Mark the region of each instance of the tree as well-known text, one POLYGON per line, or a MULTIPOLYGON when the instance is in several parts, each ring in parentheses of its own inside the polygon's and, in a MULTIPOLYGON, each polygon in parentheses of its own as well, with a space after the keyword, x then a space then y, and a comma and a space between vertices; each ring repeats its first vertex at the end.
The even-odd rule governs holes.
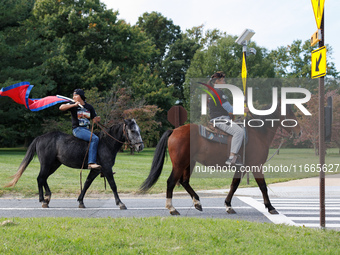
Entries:
MULTIPOLYGON (((319 144, 319 115, 318 117, 319 109, 319 99, 318 94, 314 94, 306 105, 306 107, 313 116, 301 116, 300 124, 303 128, 303 134, 300 139, 302 142, 308 140, 313 144, 315 155, 318 155, 319 151, 318 152, 319 144)), ((339 148, 339 154, 340 152, 340 138, 339 134, 340 130, 340 118, 338 114, 336 114, 340 109, 340 96, 338 90, 334 90, 326 93, 325 96, 325 103, 327 98, 327 97, 331 96, 333 100, 333 112, 332 135, 331 139, 332 143, 328 144, 328 147, 335 146, 339 148)))
MULTIPOLYGON (((0 63, 0 82, 6 86, 22 81, 28 81, 35 86, 31 94, 32 99, 57 94, 70 96, 75 88, 89 89, 94 87, 98 88, 98 92, 109 91, 115 83, 122 87, 128 87, 132 78, 142 76, 137 72, 145 69, 137 66, 148 66, 157 51, 148 37, 136 26, 132 26, 117 18, 118 13, 108 9, 98 0, 87 1, 65 0, 36 0, 32 11, 28 14, 26 9, 19 5, 24 14, 16 21, 0 24, 7 27, 0 31, 0 51, 5 60, 0 63)), ((36 113, 29 113, 21 106, 15 106, 7 101, 1 100, 2 112, 0 125, 3 131, 8 129, 9 133, 17 132, 23 137, 30 139, 42 133, 42 120, 51 119, 59 119, 60 112, 56 109, 49 109, 36 113), (6 121, 11 117, 14 121, 10 124, 6 121)), ((14 7, 10 4, 0 5, 7 8, 14 7)), ((156 92, 160 96, 166 89, 160 93, 156 92)), ((22 0, 21 3, 30 2, 22 0)), ((4 13, 9 9, 4 9, 4 13)), ((157 79, 153 79, 157 84, 157 79)), ((20 143, 20 139, 15 141, 20 143)))
MULTIPOLYGON (((302 40, 295 40, 291 45, 278 47, 277 49, 270 52, 269 57, 273 62, 275 66, 275 73, 277 77, 302 78, 311 78, 311 52, 317 48, 316 46, 310 46, 310 40, 306 40, 303 44, 302 40)), ((332 54, 332 47, 326 44, 327 50, 327 77, 339 78, 339 74, 336 70, 334 63, 330 61, 332 54)))
POLYGON ((105 5, 98 0, 88 1, 78 1, 72 0, 55 2, 54 0, 38 0, 33 11, 34 19, 30 20, 33 28, 37 27, 41 28, 38 36, 50 42, 54 49, 48 52, 48 60, 44 64, 45 71, 53 80, 57 85, 57 93, 68 93, 74 89, 75 84, 82 84, 83 88, 88 89, 95 86, 101 91, 109 88, 117 81, 117 77, 122 78, 130 77, 129 73, 134 66, 144 62, 148 62, 155 51, 149 39, 137 27, 132 27, 124 21, 117 18, 118 12, 114 12, 106 9, 105 5))
MULTIPOLYGON (((37 73, 39 63, 41 62, 41 58, 37 56, 36 52, 41 50, 42 46, 39 41, 34 43, 38 51, 34 51, 31 44, 27 42, 26 32, 23 26, 24 21, 31 17, 31 11, 35 0, 10 0, 0 2, 0 54, 1 58, 0 65, 0 81, 4 87, 13 84, 17 82, 31 79, 33 84, 40 79, 37 73)), ((16 105, 10 98, 1 98, 0 103, 0 114, 1 118, 0 123, 1 134, 0 135, 0 141, 2 146, 15 146, 19 142, 20 144, 29 143, 30 137, 35 136, 40 128, 43 115, 38 113, 35 120, 32 119, 33 114, 28 112, 22 105, 16 105), (30 130, 26 127, 30 125, 30 130)), ((35 91, 39 92, 39 89, 35 91)))
POLYGON ((136 25, 150 38, 152 42, 156 47, 158 54, 154 56, 153 64, 151 62, 151 69, 152 69, 160 65, 170 47, 176 40, 180 38, 181 33, 180 26, 174 25, 172 20, 165 17, 160 13, 155 12, 149 13, 145 12, 142 16, 138 18, 136 25))
POLYGON ((174 24, 172 20, 165 17, 160 13, 154 12, 150 13, 145 13, 138 19, 137 26, 141 28, 142 31, 146 33, 156 47, 157 53, 150 64, 150 68, 152 72, 156 72, 161 79, 165 82, 166 86, 170 86, 174 88, 172 97, 176 98, 179 103, 183 101, 184 97, 183 92, 183 85, 185 78, 185 74, 190 64, 192 58, 196 51, 200 46, 195 40, 188 37, 186 33, 181 33, 180 27, 174 24))
POLYGON ((339 89, 335 89, 337 90, 329 91, 325 96, 326 101, 328 97, 332 97, 332 124, 331 143, 327 145, 330 147, 337 147, 339 150, 339 155, 340 153, 340 115, 338 114, 340 110, 340 100, 339 89))
POLYGON ((174 88, 173 97, 177 99, 178 103, 184 103, 184 92, 183 85, 185 81, 185 76, 190 64, 193 57, 196 52, 201 46, 193 40, 188 37, 187 34, 181 34, 181 37, 177 40, 171 45, 167 54, 163 62, 162 63, 161 76, 167 86, 172 85, 174 88))
MULTIPOLYGON (((234 36, 226 36, 217 40, 216 43, 210 46, 206 49, 202 48, 196 52, 186 75, 186 80, 184 86, 186 100, 185 103, 185 108, 189 111, 190 109, 190 118, 195 119, 199 118, 200 112, 200 100, 196 97, 192 97, 193 93, 193 88, 198 87, 198 83, 191 84, 194 78, 205 78, 204 82, 208 82, 210 76, 217 71, 223 71, 226 75, 226 80, 236 85, 242 86, 241 80, 242 60, 242 47, 235 43, 236 37, 234 36)), ((256 49, 257 53, 255 56, 251 55, 247 57, 247 63, 248 77, 260 78, 263 77, 274 77, 274 67, 268 58, 268 54, 266 49, 259 47, 252 41, 248 46, 256 49)), ((263 91, 264 91, 262 86, 257 89, 263 91)), ((259 86, 259 82, 254 85, 259 86)))
POLYGON ((1 1, 0 4, 0 31, 10 27, 16 27, 20 26, 20 23, 30 16, 35 0, 9 0, 5 1, 1 1))
POLYGON ((148 105, 138 108, 128 109, 124 111, 124 116, 127 118, 134 118, 138 124, 141 130, 141 135, 145 146, 148 147, 156 146, 159 140, 160 136, 160 132, 158 131, 161 125, 161 122, 157 121, 155 117, 157 113, 160 109, 157 106, 153 105, 148 105))
MULTIPOLYGON (((215 72, 220 70, 224 72, 227 78, 232 78, 241 77, 242 57, 242 47, 235 43, 236 37, 234 36, 227 36, 217 40, 216 45, 211 45, 208 49, 204 49, 197 51, 192 61, 187 74, 187 78, 202 77, 210 77, 215 72)), ((268 58, 267 50, 258 46, 252 41, 249 46, 257 50, 257 55, 249 55, 247 58, 247 63, 248 77, 274 77, 274 67, 268 58)))
POLYGON ((227 34, 217 29, 209 29, 204 32, 204 25, 200 25, 186 30, 186 34, 188 38, 194 41, 199 45, 200 45, 201 49, 207 49, 207 48, 216 44, 218 40, 222 38, 227 36, 227 34))

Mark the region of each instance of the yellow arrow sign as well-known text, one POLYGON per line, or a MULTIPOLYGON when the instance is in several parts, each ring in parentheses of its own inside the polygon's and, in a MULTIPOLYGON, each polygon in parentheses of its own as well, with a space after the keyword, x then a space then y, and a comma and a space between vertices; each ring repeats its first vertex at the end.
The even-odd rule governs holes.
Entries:
POLYGON ((312 52, 312 58, 311 73, 312 79, 318 78, 326 75, 327 64, 326 59, 326 47, 324 46, 318 49, 313 51, 312 52))
POLYGON ((325 0, 311 0, 315 17, 315 18, 317 25, 318 29, 320 29, 322 19, 324 8, 324 4, 325 0))

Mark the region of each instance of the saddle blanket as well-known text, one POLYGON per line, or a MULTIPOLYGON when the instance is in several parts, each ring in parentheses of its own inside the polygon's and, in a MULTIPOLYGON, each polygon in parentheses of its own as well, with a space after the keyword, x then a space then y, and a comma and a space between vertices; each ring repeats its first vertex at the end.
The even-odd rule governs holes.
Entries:
MULTIPOLYGON (((231 136, 222 131, 218 130, 219 131, 214 131, 209 128, 205 127, 206 126, 199 125, 199 134, 203 137, 211 141, 220 143, 224 144, 228 144, 228 137, 231 136)), ((245 130, 245 144, 249 143, 248 142, 248 133, 246 128, 245 130)))
POLYGON ((221 133, 219 134, 214 132, 208 128, 204 126, 200 125, 199 126, 199 132, 201 136, 211 141, 220 143, 224 144, 228 144, 228 136, 230 136, 226 134, 222 134, 222 131, 220 131, 221 133))

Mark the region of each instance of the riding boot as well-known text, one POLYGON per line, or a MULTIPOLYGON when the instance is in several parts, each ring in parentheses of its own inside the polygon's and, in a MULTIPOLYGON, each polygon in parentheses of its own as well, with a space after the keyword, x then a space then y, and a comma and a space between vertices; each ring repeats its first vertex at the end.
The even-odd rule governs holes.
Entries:
POLYGON ((103 168, 99 165, 95 163, 90 163, 92 164, 88 164, 88 169, 100 169, 103 168))

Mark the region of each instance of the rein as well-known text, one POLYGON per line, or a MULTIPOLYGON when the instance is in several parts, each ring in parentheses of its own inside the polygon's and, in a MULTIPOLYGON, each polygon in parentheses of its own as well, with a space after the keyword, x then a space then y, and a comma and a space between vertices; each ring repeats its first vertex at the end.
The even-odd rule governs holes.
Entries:
POLYGON ((84 160, 83 161, 82 166, 80 170, 80 193, 82 190, 82 170, 83 170, 86 158, 89 151, 90 145, 92 138, 93 133, 94 125, 92 125, 91 132, 90 141, 89 139, 87 150, 85 154, 84 160))
POLYGON ((264 163, 267 163, 269 161, 277 154, 281 147, 284 142, 284 138, 283 140, 284 137, 282 137, 281 142, 278 148, 277 149, 269 159, 266 159, 268 160, 264 163))
MULTIPOLYGON (((91 134, 90 139, 88 143, 88 147, 84 158, 80 172, 80 186, 82 192, 82 171, 84 167, 86 157, 89 151, 89 149, 91 141, 94 128, 94 122, 91 129, 91 134)), ((96 124, 98 125, 105 134, 114 140, 122 144, 126 143, 124 142, 126 141, 121 141, 109 134, 105 129, 109 129, 109 128, 98 122, 96 124)), ((126 128, 126 124, 123 124, 123 133, 127 141, 127 144, 131 146, 135 145, 136 144, 141 144, 144 142, 132 143, 130 140, 127 134, 126 128)), ((105 176, 104 178, 105 188, 106 188, 105 176)))
MULTIPOLYGON (((122 144, 126 143, 124 142, 119 140, 109 134, 104 128, 109 129, 100 123, 96 123, 101 129, 104 133, 114 140, 122 144)), ((127 139, 129 142, 130 145, 130 142, 126 133, 125 128, 126 125, 124 123, 123 127, 123 131, 124 135, 127 139)))
MULTIPOLYGON (((94 128, 94 122, 91 129, 91 134, 90 139, 88 143, 88 147, 84 158, 80 172, 80 186, 82 192, 82 171, 84 167, 85 161, 86 158, 89 151, 89 149, 91 141, 94 128)), ((98 125, 105 134, 114 140, 122 144, 126 143, 124 142, 126 141, 121 141, 109 134, 105 129, 109 129, 109 128, 98 122, 96 124, 98 125)), ((134 143, 132 143, 127 134, 126 128, 126 124, 123 124, 123 133, 127 141, 127 144, 131 146, 135 145, 136 144, 143 144, 143 140, 142 142, 134 143)), ((106 185, 105 178, 104 176, 105 189, 106 189, 106 185)))
MULTIPOLYGON (((86 158, 89 151, 89 149, 92 138, 94 128, 94 124, 93 123, 91 130, 91 134, 90 139, 88 143, 88 147, 83 161, 82 166, 80 170, 80 192, 81 192, 83 188, 82 187, 82 170, 83 170, 86 158)), ((109 134, 103 127, 107 128, 106 127, 99 123, 96 123, 103 131, 106 134, 111 138, 120 143, 124 144, 124 142, 120 141, 109 134)), ((124 123, 123 132, 127 139, 127 136, 125 130, 125 125, 124 123)), ((106 190, 106 185, 105 176, 104 178, 104 184, 106 190)))
MULTIPOLYGON (((126 129, 126 124, 124 124, 123 127, 123 133, 127 141, 127 144, 131 146, 138 144, 143 144, 143 140, 142 142, 132 143, 127 134, 126 129)), ((104 125, 100 123, 96 123, 102 130, 104 133, 114 140, 122 144, 126 143, 124 142, 119 140, 110 135, 104 128, 108 129, 108 128, 104 126, 104 125)))
MULTIPOLYGON (((282 126, 281 129, 281 134, 276 134, 277 133, 276 129, 275 131, 273 131, 269 129, 266 130, 275 134, 274 135, 279 135, 277 136, 281 137, 281 141, 277 149, 269 159, 267 159, 265 163, 266 163, 272 159, 279 151, 281 147, 287 138, 287 136, 282 135, 282 126)), ((250 112, 248 113, 252 116, 251 117, 255 119, 254 115, 250 112)), ((244 160, 242 161, 245 161, 245 157, 244 155, 244 160)))

